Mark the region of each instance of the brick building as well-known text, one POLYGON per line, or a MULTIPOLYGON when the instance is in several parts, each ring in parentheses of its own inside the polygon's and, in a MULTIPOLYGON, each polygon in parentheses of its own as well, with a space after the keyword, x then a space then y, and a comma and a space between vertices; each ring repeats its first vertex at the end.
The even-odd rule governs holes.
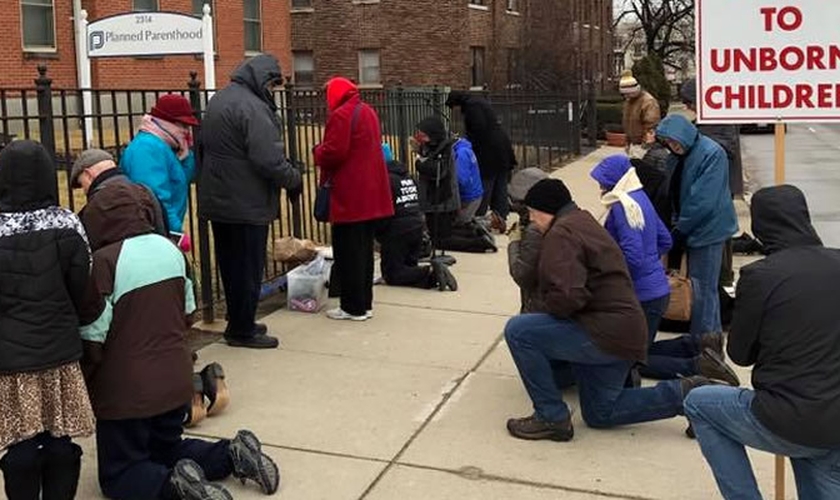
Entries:
POLYGON ((317 87, 334 75, 347 75, 367 87, 390 86, 401 82, 407 86, 441 85, 456 88, 481 87, 485 85, 494 90, 524 87, 556 90, 569 88, 569 82, 559 82, 558 74, 579 84, 591 72, 593 78, 609 76, 612 60, 612 0, 436 0, 422 4, 409 0, 291 0, 292 46, 296 84, 301 87, 317 87), (553 75, 550 82, 541 81, 538 75, 547 71, 553 75))
MULTIPOLYGON (((234 68, 248 55, 260 52, 270 52, 280 59, 284 72, 289 72, 291 62, 289 9, 279 7, 290 0, 3 0, 5 9, 0 10, 0 45, 4 48, 0 56, 0 87, 32 87, 38 64, 46 64, 55 87, 68 88, 78 87, 74 29, 74 9, 86 9, 90 21, 123 12, 160 10, 200 15, 204 3, 211 3, 215 27, 217 85, 223 85, 234 68)), ((164 58, 134 58, 96 59, 92 61, 93 87, 105 89, 175 89, 185 87, 192 69, 203 75, 203 64, 200 56, 171 56, 164 58)))

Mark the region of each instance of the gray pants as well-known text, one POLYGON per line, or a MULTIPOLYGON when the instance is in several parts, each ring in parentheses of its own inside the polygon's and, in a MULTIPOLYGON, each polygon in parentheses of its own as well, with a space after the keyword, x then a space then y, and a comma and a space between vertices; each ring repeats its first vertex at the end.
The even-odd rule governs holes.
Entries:
POLYGON ((475 217, 478 210, 482 202, 482 198, 479 198, 463 205, 460 210, 457 217, 457 222, 462 223, 466 223, 470 221, 475 217))

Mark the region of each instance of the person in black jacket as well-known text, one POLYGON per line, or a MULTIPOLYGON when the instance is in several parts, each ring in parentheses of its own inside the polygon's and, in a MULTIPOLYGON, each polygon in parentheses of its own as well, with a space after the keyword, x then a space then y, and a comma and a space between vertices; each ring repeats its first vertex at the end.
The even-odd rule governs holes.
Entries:
POLYGON ((20 140, 5 147, 0 155, 0 450, 8 449, 0 462, 4 477, 6 497, 10 500, 69 499, 75 496, 80 471, 82 450, 70 439, 93 434, 94 418, 79 361, 82 356, 82 343, 79 330, 79 313, 88 280, 90 257, 86 235, 78 217, 68 210, 59 207, 55 167, 47 151, 37 142, 20 140))
POLYGON ((742 269, 737 289, 735 309, 727 351, 734 362, 743 366, 753 365, 752 384, 755 390, 720 387, 703 387, 690 394, 685 402, 685 411, 691 422, 704 455, 714 474, 723 497, 727 499, 761 499, 745 446, 792 458, 799 498, 813 500, 840 499, 840 369, 840 311, 836 303, 840 290, 840 250, 825 248, 811 223, 805 196, 795 187, 787 185, 762 189, 753 196, 751 208, 753 232, 770 254, 767 258, 742 269))
POLYGON ((465 92, 453 91, 445 103, 449 108, 459 108, 463 116, 466 135, 472 145, 478 161, 484 186, 484 198, 476 215, 483 216, 490 208, 496 216, 495 224, 502 233, 506 232, 506 223, 510 210, 507 192, 507 187, 511 173, 517 162, 509 136, 501 127, 498 117, 490 104, 485 98, 465 92))
POLYGON ((391 286, 401 286, 428 289, 437 287, 441 291, 448 289, 457 291, 457 282, 447 267, 438 260, 432 260, 430 266, 419 266, 419 262, 423 245, 424 219, 420 207, 419 191, 416 183, 403 164, 392 160, 387 163, 394 205, 395 215, 391 218, 381 221, 377 227, 376 236, 381 246, 381 272, 386 283, 391 286))
POLYGON ((234 347, 276 348, 279 340, 266 334, 265 326, 256 324, 255 319, 265 261, 269 225, 278 218, 280 206, 280 188, 286 188, 295 197, 301 186, 301 173, 286 159, 282 128, 276 113, 277 109, 272 92, 282 84, 279 63, 272 55, 259 55, 244 62, 235 72, 229 85, 215 94, 208 104, 201 131, 200 154, 202 165, 198 183, 199 216, 212 222, 216 258, 222 277, 229 320, 225 333, 226 342, 234 347))

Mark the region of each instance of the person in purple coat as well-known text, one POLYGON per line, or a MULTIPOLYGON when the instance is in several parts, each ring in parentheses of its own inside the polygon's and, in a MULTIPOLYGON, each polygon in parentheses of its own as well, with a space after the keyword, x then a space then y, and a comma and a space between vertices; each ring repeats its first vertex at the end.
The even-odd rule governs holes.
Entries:
POLYGON ((668 307, 670 296, 670 284, 661 258, 668 253, 673 243, 670 232, 658 215, 628 157, 624 155, 613 155, 602 160, 591 172, 591 177, 599 183, 602 193, 601 202, 609 208, 604 226, 622 250, 639 300, 647 320, 649 337, 649 355, 647 365, 640 370, 641 374, 652 378, 669 379, 700 374, 712 379, 722 380, 733 385, 738 385, 738 378, 721 357, 711 349, 701 349, 691 352, 678 346, 683 340, 655 342, 660 322, 668 307))

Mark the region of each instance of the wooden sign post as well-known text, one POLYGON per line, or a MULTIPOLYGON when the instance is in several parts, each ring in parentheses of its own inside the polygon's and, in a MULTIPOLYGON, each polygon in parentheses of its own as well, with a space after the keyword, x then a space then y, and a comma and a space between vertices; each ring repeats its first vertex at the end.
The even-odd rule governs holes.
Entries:
MULTIPOLYGON (((778 120, 775 125, 775 158, 774 181, 777 186, 785 183, 785 144, 786 126, 782 120, 778 120)), ((785 457, 780 455, 775 455, 775 500, 785 500, 785 484, 786 474, 785 457)))

